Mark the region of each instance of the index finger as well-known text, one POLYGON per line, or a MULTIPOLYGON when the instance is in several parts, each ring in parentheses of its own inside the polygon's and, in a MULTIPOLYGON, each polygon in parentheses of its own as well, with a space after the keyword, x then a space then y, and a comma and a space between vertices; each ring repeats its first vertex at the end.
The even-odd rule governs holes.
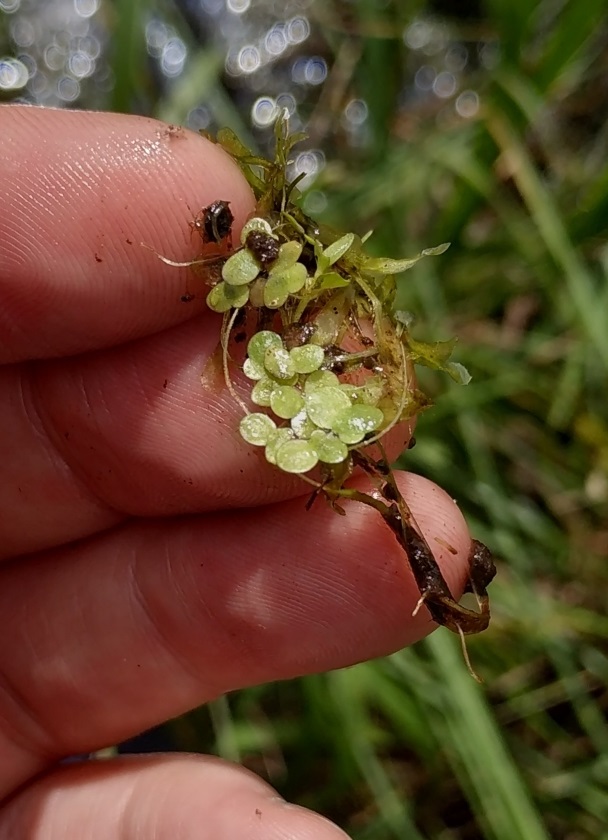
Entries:
POLYGON ((235 164, 222 149, 198 135, 151 119, 128 115, 54 110, 4 104, 1 108, 3 154, 0 158, 0 295, 0 362, 68 355, 115 344, 167 328, 192 316, 204 306, 204 283, 189 270, 164 265, 142 242, 174 260, 183 261, 197 256, 196 242, 191 238, 188 222, 199 209, 218 199, 229 201, 237 230, 253 207, 253 196, 235 164), (179 300, 186 288, 199 282, 197 300, 187 306, 179 300))

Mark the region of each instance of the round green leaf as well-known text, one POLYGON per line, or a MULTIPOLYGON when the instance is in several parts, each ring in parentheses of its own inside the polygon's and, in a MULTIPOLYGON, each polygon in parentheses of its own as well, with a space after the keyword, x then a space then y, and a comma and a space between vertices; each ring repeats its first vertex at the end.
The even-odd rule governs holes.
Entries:
POLYGON ((351 408, 351 403, 349 398, 338 386, 326 386, 328 387, 318 388, 310 392, 305 395, 305 403, 308 416, 319 428, 332 429, 337 417, 343 412, 351 408))
POLYGON ((300 412, 304 405, 304 398, 298 389, 292 386, 286 385, 278 385, 273 388, 270 398, 270 406, 275 414, 279 417, 285 419, 290 419, 296 416, 300 412))
POLYGON ((374 406, 362 405, 353 405, 337 413, 331 426, 332 431, 346 444, 353 445, 362 441, 366 435, 378 429, 384 421, 384 414, 380 409, 374 406))
POLYGON ((289 353, 282 347, 269 347, 266 351, 264 357, 264 367, 269 374, 276 379, 283 382, 290 380, 295 376, 295 369, 289 353))
POLYGON ((265 354, 269 348, 283 349, 283 341, 278 333, 268 330, 263 330, 256 333, 250 340, 248 344, 247 351, 248 356, 260 367, 264 368, 265 354))
POLYGON ((304 388, 306 394, 310 393, 321 388, 330 387, 338 387, 340 384, 340 380, 332 371, 318 370, 313 372, 307 377, 304 388))
POLYGON ((235 286, 247 285, 255 279, 260 272, 260 267, 252 253, 248 249, 244 248, 231 255, 222 268, 222 276, 225 282, 230 285, 235 286))
POLYGON ((278 273, 294 265, 297 261, 302 252, 302 243, 295 241, 289 241, 280 246, 278 258, 273 265, 272 271, 278 273))
MULTIPOLYGON (((308 275, 306 267, 301 263, 298 262, 281 273, 288 288, 290 294, 295 294, 301 290, 304 285, 308 275)), ((272 272, 270 278, 272 280, 272 272)))
POLYGON ((243 369, 244 375, 251 380, 261 380, 265 375, 264 368, 260 366, 249 357, 244 360, 243 369))
POLYGON ((231 286, 224 282, 220 282, 216 286, 212 288, 207 297, 206 301, 209 308, 216 312, 224 313, 228 311, 232 308, 239 308, 243 306, 247 303, 249 295, 249 291, 247 287, 241 287, 231 286))
POLYGON ((288 440, 276 449, 276 460, 277 466, 286 472, 299 474, 307 472, 315 466, 318 462, 318 457, 314 448, 307 440, 288 440))
POLYGON ((276 424, 270 417, 262 413, 252 413, 247 415, 241 420, 239 428, 240 433, 244 440, 252 445, 261 446, 266 446, 271 438, 272 435, 276 429, 276 424))
POLYGON ((291 419, 291 427, 297 437, 303 439, 308 439, 315 431, 319 431, 317 427, 308 416, 305 408, 304 408, 291 419))
POLYGON ((290 354, 296 373, 301 374, 309 374, 319 369, 324 359, 324 351, 322 347, 312 344, 307 344, 302 346, 292 348, 290 354))
POLYGON ((265 407, 269 407, 271 394, 273 389, 276 385, 276 383, 264 375, 259 378, 252 390, 251 395, 251 399, 254 404, 265 407))
POLYGON ((289 284, 288 279, 285 273, 271 274, 268 278, 263 291, 263 296, 264 304, 267 308, 274 309, 280 308, 286 301, 289 295, 289 284))
POLYGON ((293 439, 293 432, 290 428, 285 427, 281 428, 278 428, 272 435, 265 449, 265 456, 267 461, 273 465, 276 465, 276 452, 281 445, 287 441, 293 439))
POLYGON ((321 462, 333 464, 342 463, 348 456, 348 449, 345 443, 333 434, 318 430, 311 435, 310 442, 314 447, 321 462))

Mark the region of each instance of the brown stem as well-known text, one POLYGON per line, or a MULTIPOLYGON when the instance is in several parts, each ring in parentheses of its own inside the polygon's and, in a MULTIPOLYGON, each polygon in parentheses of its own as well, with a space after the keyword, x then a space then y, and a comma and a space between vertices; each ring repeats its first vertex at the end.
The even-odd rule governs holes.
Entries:
POLYGON ((405 552, 421 596, 419 606, 425 604, 434 621, 460 635, 474 634, 486 630, 490 619, 489 601, 486 590, 496 571, 489 550, 478 541, 473 540, 469 557, 469 578, 464 592, 474 592, 479 604, 479 612, 463 607, 455 601, 427 541, 421 532, 410 509, 400 492, 392 470, 381 447, 381 456, 377 461, 361 451, 352 451, 353 462, 375 481, 384 499, 380 499, 355 489, 335 486, 328 483, 322 488, 325 495, 334 502, 337 497, 355 500, 374 508, 382 517, 405 552))

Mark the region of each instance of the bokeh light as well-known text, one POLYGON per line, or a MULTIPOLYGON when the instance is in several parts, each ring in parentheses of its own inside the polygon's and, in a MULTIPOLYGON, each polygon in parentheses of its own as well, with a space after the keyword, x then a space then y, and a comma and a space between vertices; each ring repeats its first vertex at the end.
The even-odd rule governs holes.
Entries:
POLYGON ((359 127, 367 120, 369 113, 369 109, 367 103, 361 99, 351 99, 347 104, 344 109, 343 115, 345 123, 350 127, 359 127))
POLYGON ((163 46, 160 61, 160 65, 163 73, 170 77, 178 76, 182 72, 187 56, 187 49, 183 40, 178 37, 170 37, 163 46))
POLYGON ((439 98, 449 98, 455 93, 457 86, 455 75, 448 71, 443 71, 437 75, 432 86, 433 91, 439 98))
POLYGON ((241 73, 246 74, 250 74, 255 72, 260 67, 261 61, 260 50, 254 45, 250 44, 241 48, 238 53, 237 60, 237 66, 241 73))
POLYGON ((279 109, 275 100, 271 97, 265 96, 257 99, 252 106, 251 114, 251 118, 254 125, 259 128, 264 128, 272 125, 275 121, 279 113, 279 109))
POLYGON ((248 10, 251 4, 251 0, 226 0, 226 6, 229 11, 238 14, 242 14, 248 10))
MULTIPOLYGON (((140 22, 151 76, 135 107, 144 107, 148 97, 171 98, 171 87, 188 73, 211 43, 223 61, 223 74, 230 98, 235 98, 242 113, 246 114, 255 142, 268 149, 273 141, 270 126, 283 109, 290 117, 292 130, 306 130, 308 117, 314 112, 331 70, 333 50, 328 47, 319 18, 308 11, 314 0, 194 0, 189 1, 190 28, 171 13, 172 4, 158 0, 140 22)), ((88 104, 92 107, 106 107, 114 86, 112 40, 116 20, 107 12, 112 8, 110 0, 0 0, 0 10, 10 13, 7 30, 15 50, 2 63, 0 90, 15 90, 23 101, 55 106, 88 104)), ((450 29, 437 17, 412 17, 400 33, 409 59, 399 106, 401 114, 412 108, 430 107, 438 120, 473 119, 479 111, 479 97, 469 76, 477 65, 490 66, 499 59, 497 42, 465 43, 453 38, 450 29)), ((323 131, 341 132, 341 141, 353 148, 365 149, 373 140, 373 123, 369 117, 374 104, 362 98, 356 84, 345 91, 335 119, 323 131)), ((214 93, 204 89, 202 82, 200 100, 188 101, 183 121, 194 130, 215 131, 224 121, 223 106, 214 93)), ((326 164, 321 153, 303 144, 292 164, 295 175, 305 173, 304 187, 309 186, 326 164)))
POLYGON ((16 58, 9 57, 0 59, 0 90, 7 91, 18 90, 24 87, 28 83, 29 73, 24 63, 16 58))
POLYGON ((76 14, 84 18, 88 18, 94 15, 98 11, 100 4, 100 0, 74 0, 74 6, 76 14))
POLYGON ((462 117, 466 119, 474 118, 478 114, 479 108, 479 95, 473 90, 465 90, 456 98, 455 106, 457 113, 462 117))
POLYGON ((287 38, 291 44, 301 44, 310 36, 310 25, 308 19, 305 17, 295 17, 287 22, 286 31, 287 38))

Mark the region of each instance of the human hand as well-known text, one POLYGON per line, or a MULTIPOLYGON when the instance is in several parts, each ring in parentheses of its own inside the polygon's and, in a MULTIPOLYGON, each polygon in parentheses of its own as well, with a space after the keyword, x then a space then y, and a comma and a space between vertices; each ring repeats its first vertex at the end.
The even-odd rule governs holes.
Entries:
MULTIPOLYGON (((188 270, 167 267, 140 242, 177 261, 191 258, 196 249, 187 224, 197 210, 216 199, 230 200, 237 231, 254 202, 236 167, 220 149, 197 136, 145 118, 0 106, 2 132, 0 218, 0 539, 0 745, 0 838, 119 837, 337 840, 343 832, 315 814, 283 803, 265 783, 241 768, 204 756, 147 757, 57 766, 61 758, 115 743, 232 689, 340 667, 389 652, 417 640, 434 628, 425 609, 411 616, 419 594, 396 540, 372 510, 345 502, 346 518, 319 502, 306 512, 307 485, 271 467, 237 435, 239 412, 218 374, 201 385, 200 373, 217 348, 221 318, 205 309, 205 284, 188 270), (198 296, 188 305, 179 300, 187 289, 198 296)), ((401 487, 453 590, 460 593, 466 580, 470 537, 456 505, 442 490, 417 476, 400 477, 401 487)))

